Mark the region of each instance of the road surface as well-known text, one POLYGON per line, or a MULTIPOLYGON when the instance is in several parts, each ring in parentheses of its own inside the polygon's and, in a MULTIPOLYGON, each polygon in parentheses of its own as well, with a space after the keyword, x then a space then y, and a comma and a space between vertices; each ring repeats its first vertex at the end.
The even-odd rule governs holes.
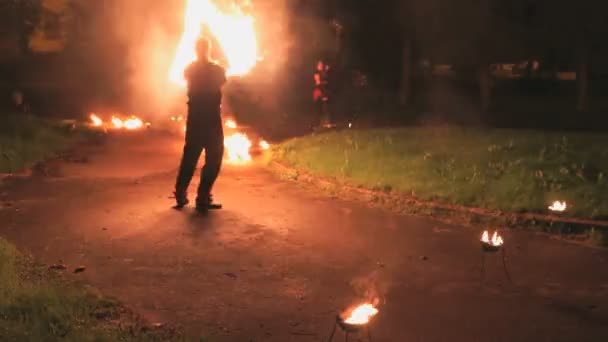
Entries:
MULTIPOLYGON (((47 264, 85 265, 88 269, 78 276, 107 295, 116 297, 150 321, 180 324, 190 335, 211 337, 213 341, 326 341, 337 311, 355 303, 365 294, 376 293, 382 297, 380 312, 371 326, 374 341, 608 341, 608 253, 604 250, 574 245, 527 232, 505 232, 509 268, 514 284, 507 282, 499 257, 487 257, 485 281, 481 283, 480 229, 448 225, 423 218, 396 215, 355 203, 330 198, 297 183, 281 180, 259 165, 225 167, 214 193, 226 208, 203 218, 190 209, 181 212, 172 210, 170 196, 181 148, 179 138, 146 133, 111 136, 103 146, 83 147, 78 153, 88 156, 88 162, 65 162, 50 168, 47 175, 5 181, 0 188, 0 233, 47 264)), ((345 338, 338 332, 337 341, 345 338)))

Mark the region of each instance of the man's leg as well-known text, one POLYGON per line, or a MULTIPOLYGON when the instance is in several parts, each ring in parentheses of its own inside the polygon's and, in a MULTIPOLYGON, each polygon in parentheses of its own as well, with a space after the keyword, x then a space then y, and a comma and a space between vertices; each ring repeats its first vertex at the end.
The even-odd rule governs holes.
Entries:
POLYGON ((194 143, 186 141, 183 152, 183 154, 175 186, 175 195, 178 209, 184 206, 188 203, 187 196, 187 189, 191 181, 203 147, 201 143, 194 143))
POLYGON ((211 191, 220 171, 224 152, 223 133, 218 133, 211 136, 208 143, 205 147, 205 164, 201 173, 201 178, 198 191, 197 206, 200 210, 206 211, 212 203, 211 202, 211 191))

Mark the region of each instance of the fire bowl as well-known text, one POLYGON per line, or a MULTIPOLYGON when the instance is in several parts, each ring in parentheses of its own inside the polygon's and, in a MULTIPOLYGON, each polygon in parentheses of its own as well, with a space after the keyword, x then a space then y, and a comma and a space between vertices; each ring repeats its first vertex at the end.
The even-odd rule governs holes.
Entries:
POLYGON ((339 315, 337 315, 336 318, 336 322, 339 327, 344 331, 348 333, 356 333, 360 331, 364 326, 365 328, 365 324, 361 325, 359 324, 350 324, 345 322, 343 318, 339 315))
POLYGON ((502 245, 498 245, 498 246, 488 243, 484 242, 481 242, 482 251, 487 252, 492 252, 490 253, 497 252, 501 249, 502 245))

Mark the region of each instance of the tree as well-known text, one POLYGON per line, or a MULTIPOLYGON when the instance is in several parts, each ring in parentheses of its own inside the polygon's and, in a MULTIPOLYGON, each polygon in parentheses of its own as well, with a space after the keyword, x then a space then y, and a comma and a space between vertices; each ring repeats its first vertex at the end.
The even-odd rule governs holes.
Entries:
POLYGON ((50 53, 63 51, 68 43, 69 29, 74 18, 70 0, 41 0, 41 10, 39 20, 29 38, 29 49, 37 53, 50 53))
MULTIPOLYGON (((539 55, 563 61, 567 64, 575 66, 577 83, 577 100, 576 107, 579 112, 587 112, 589 105, 589 75, 593 68, 594 56, 605 54, 600 48, 605 45, 605 37, 608 32, 608 24, 605 19, 605 15, 608 5, 601 2, 597 3, 590 0, 583 0, 575 2, 560 0, 549 2, 532 1, 528 1, 533 4, 535 25, 530 34, 533 47, 539 55)), ((603 62, 602 57, 596 59, 603 62)))

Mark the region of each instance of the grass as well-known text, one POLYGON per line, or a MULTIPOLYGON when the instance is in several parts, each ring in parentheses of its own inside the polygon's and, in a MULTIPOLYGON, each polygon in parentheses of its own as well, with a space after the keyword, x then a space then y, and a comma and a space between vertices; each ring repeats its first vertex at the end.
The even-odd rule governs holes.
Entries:
POLYGON ((31 116, 17 115, 5 115, 0 115, 0 173, 11 173, 19 171, 29 167, 42 160, 52 156, 58 152, 68 147, 80 138, 83 132, 78 130, 72 130, 55 122, 45 120, 31 116))
POLYGON ((117 303, 51 274, 49 270, 33 262, 19 253, 11 244, 0 238, 0 341, 100 341, 186 341, 186 339, 161 330, 135 331, 129 321, 123 322, 123 329, 117 324, 110 323, 112 319, 125 321, 123 311, 117 303))
POLYGON ((608 188, 608 135, 573 133, 554 133, 518 130, 492 130, 452 127, 412 127, 406 128, 337 131, 289 140, 277 147, 274 153, 275 160, 316 175, 333 177, 351 184, 377 190, 400 192, 424 200, 434 200, 468 206, 502 210, 508 212, 526 212, 547 213, 547 207, 555 200, 565 200, 570 205, 566 215, 583 218, 608 219, 608 201, 604 201, 608 188))

